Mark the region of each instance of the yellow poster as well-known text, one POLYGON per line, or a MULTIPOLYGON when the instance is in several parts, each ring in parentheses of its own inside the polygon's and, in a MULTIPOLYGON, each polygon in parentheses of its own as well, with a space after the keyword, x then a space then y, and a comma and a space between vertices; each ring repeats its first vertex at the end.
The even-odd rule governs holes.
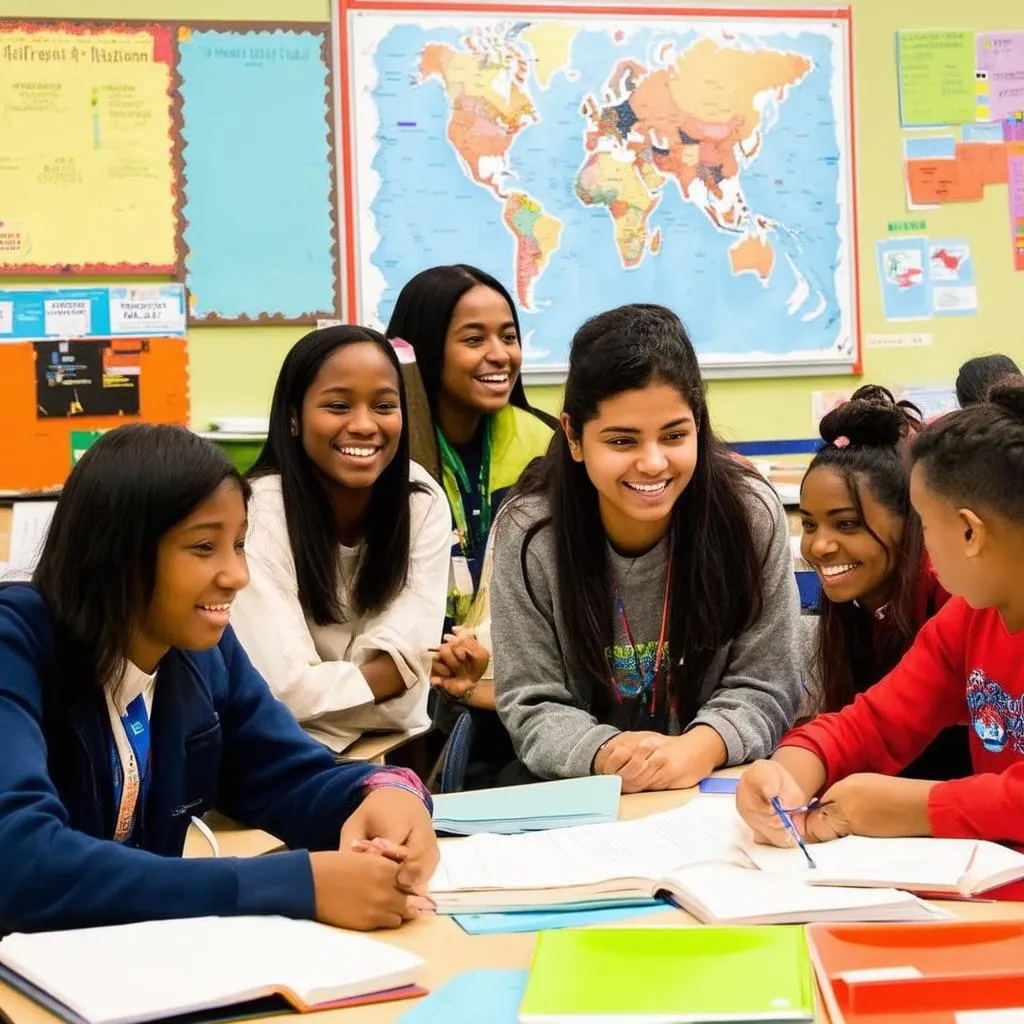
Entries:
POLYGON ((175 172, 172 97, 172 29, 153 26, 36 25, 30 22, 0 22, 0 273, 88 272, 110 274, 172 272, 176 264, 175 172))

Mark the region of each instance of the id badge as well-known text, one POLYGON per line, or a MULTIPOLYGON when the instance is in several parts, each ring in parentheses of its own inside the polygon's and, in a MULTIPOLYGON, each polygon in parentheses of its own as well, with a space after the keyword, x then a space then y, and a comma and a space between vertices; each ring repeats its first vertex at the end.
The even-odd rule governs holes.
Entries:
POLYGON ((461 595, 470 596, 474 594, 474 586, 472 576, 467 559, 461 555, 456 555, 451 558, 450 590, 461 595))

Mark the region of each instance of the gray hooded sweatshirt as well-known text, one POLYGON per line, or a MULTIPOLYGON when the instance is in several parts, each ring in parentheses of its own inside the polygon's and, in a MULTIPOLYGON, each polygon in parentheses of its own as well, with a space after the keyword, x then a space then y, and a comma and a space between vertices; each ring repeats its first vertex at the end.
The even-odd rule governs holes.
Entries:
MULTIPOLYGON (((513 742, 518 757, 532 774, 547 779, 588 776, 598 747, 620 731, 653 726, 632 724, 630 708, 645 703, 642 681, 654 662, 660 631, 669 555, 668 538, 637 558, 624 557, 608 547, 609 568, 629 627, 616 615, 614 649, 606 652, 622 699, 600 722, 592 712, 596 686, 609 687, 609 681, 579 677, 566 656, 571 646, 558 592, 554 533, 548 525, 535 532, 522 558, 524 539, 531 526, 549 515, 544 496, 526 496, 506 506, 495 525, 493 571, 490 600, 494 674, 498 712, 513 742)), ((663 720, 663 730, 674 735, 700 724, 713 727, 725 744, 729 766, 768 756, 794 720, 801 697, 800 609, 784 510, 776 493, 766 482, 750 477, 748 509, 759 556, 764 560, 762 614, 741 634, 716 652, 709 668, 697 685, 697 717, 681 724, 672 714, 663 720)))

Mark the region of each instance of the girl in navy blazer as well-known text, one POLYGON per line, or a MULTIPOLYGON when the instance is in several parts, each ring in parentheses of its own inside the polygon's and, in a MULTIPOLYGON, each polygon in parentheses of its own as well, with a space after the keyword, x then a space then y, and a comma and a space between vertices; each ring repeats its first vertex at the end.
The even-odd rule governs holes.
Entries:
POLYGON ((182 427, 131 425, 107 433, 82 458, 65 485, 32 583, 0 587, 0 933, 111 924, 156 918, 273 913, 354 928, 395 927, 427 905, 423 895, 438 858, 426 792, 412 773, 335 761, 327 750, 307 737, 257 673, 228 625, 231 601, 248 580, 244 551, 248 486, 219 450, 182 427), (185 860, 180 857, 190 820, 210 808, 279 837, 293 851, 267 857, 185 860))

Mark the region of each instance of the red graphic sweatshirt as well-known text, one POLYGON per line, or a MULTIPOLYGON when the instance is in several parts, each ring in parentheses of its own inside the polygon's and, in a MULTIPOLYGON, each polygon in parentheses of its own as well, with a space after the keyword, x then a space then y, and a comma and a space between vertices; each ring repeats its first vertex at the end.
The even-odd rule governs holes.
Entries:
MULTIPOLYGON (((943 728, 967 721, 971 727, 970 743, 974 774, 966 778, 936 784, 930 791, 928 813, 934 837, 984 839, 1024 848, 1024 630, 1012 635, 995 609, 974 610, 960 598, 954 598, 923 627, 911 649, 891 672, 839 712, 823 715, 785 735, 780 746, 799 746, 813 753, 824 763, 827 773, 825 788, 852 774, 865 772, 895 775, 915 759, 943 728)), ((1024 881, 994 891, 1002 899, 1024 899, 1024 881)))

